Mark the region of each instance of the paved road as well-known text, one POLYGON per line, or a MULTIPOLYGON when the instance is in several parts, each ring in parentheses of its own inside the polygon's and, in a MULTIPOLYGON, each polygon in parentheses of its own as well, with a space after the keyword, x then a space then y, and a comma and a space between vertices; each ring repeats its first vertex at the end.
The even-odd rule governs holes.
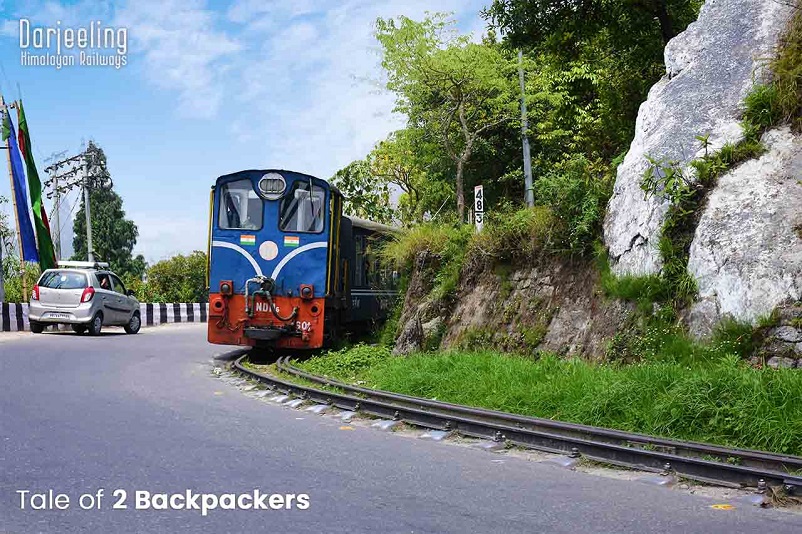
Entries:
POLYGON ((150 328, 135 336, 108 334, 94 338, 65 334, 0 334, 0 533, 65 532, 277 532, 458 532, 703 532, 707 534, 741 532, 802 533, 802 517, 785 512, 741 506, 729 511, 710 509, 711 500, 647 485, 572 472, 516 458, 506 458, 473 449, 403 438, 360 427, 346 432, 335 419, 308 415, 252 399, 210 375, 210 359, 226 351, 206 344, 202 325, 150 328), (189 489, 202 493, 307 493, 312 503, 308 510, 214 510, 204 517, 199 511, 133 510, 133 491, 176 493, 189 489), (20 510, 18 490, 45 491, 51 489, 71 497, 68 510, 20 510), (77 501, 80 494, 105 490, 100 510, 82 510, 77 501), (126 489, 128 510, 112 510, 111 491, 126 489))

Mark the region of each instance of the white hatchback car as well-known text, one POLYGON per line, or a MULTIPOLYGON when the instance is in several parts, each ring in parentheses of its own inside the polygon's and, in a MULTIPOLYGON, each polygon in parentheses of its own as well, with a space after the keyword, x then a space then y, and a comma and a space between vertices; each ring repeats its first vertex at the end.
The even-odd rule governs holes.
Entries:
POLYGON ((118 276, 108 270, 108 263, 78 262, 64 262, 58 264, 58 268, 44 271, 33 289, 29 307, 29 318, 30 328, 33 333, 41 333, 46 326, 56 324, 69 324, 76 333, 88 332, 92 335, 98 335, 103 326, 123 326, 128 334, 136 334, 141 327, 140 306, 132 291, 127 291, 118 276))

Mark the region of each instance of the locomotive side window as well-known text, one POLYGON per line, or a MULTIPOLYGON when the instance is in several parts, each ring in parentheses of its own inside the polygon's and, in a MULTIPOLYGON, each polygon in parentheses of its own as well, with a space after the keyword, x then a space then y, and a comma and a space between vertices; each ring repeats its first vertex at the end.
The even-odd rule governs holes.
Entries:
POLYGON ((222 229, 237 229, 256 230, 261 229, 263 216, 263 201, 254 190, 252 182, 248 179, 242 179, 223 184, 221 188, 218 225, 222 229))
POLYGON ((324 221, 324 209, 325 191, 321 188, 313 185, 311 190, 309 181, 300 180, 295 182, 289 194, 282 199, 280 209, 280 227, 282 231, 302 233, 319 233, 323 231, 324 221))

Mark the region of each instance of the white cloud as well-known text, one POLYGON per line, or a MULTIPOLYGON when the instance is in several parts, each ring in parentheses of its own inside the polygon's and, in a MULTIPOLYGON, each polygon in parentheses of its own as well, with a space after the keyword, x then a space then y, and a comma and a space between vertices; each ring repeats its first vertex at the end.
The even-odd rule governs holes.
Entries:
POLYGON ((227 60, 243 48, 238 40, 217 29, 218 17, 216 13, 205 8, 205 3, 198 1, 166 0, 134 0, 117 13, 116 24, 128 27, 132 53, 144 53, 146 78, 152 83, 161 88, 178 91, 179 109, 184 115, 193 117, 212 118, 216 115, 224 99, 225 78, 229 69, 227 60))
MULTIPOLYGON (((380 60, 373 31, 376 18, 406 15, 415 18, 423 17, 428 6, 423 2, 386 0, 377 2, 353 0, 335 4, 307 2, 260 2, 240 0, 228 10, 230 20, 245 24, 244 33, 251 41, 258 41, 263 59, 254 59, 243 73, 239 99, 253 128, 260 129, 259 124, 272 125, 256 134, 263 142, 272 160, 264 164, 310 172, 325 178, 351 161, 364 156, 376 142, 403 125, 403 118, 393 114, 394 96, 379 90, 380 60), (271 27, 273 32, 260 31, 271 27)), ((472 21, 470 32, 474 32, 476 24, 481 3, 468 0, 447 0, 438 5, 438 11, 454 11, 472 21)))
POLYGON ((134 255, 143 254, 146 260, 151 264, 178 254, 186 254, 194 250, 206 250, 207 246, 206 237, 207 222, 199 217, 160 216, 151 212, 139 211, 126 214, 126 217, 136 222, 139 232, 137 243, 133 251, 134 255))
MULTIPOLYGON (((19 18, 28 18, 34 26, 48 25, 55 26, 56 21, 61 21, 61 28, 87 26, 90 20, 97 20, 108 23, 112 16, 112 7, 108 1, 83 0, 76 3, 62 4, 57 2, 42 0, 29 0, 21 7, 16 7, 0 20, 0 35, 19 39, 19 18)), ((5 11, 1 1, 0 3, 0 11, 5 11)))
MULTIPOLYGON (((182 115, 197 118, 216 118, 225 99, 229 132, 242 142, 258 140, 263 146, 263 161, 249 163, 306 170, 325 178, 352 160, 364 156, 375 143, 403 124, 403 119, 393 114, 394 97, 377 89, 380 84, 368 80, 380 78, 379 56, 373 32, 376 18, 404 15, 420 19, 429 6, 415 0, 348 0, 344 2, 237 0, 224 13, 213 11, 204 0, 133 0, 117 13, 117 24, 129 26, 132 53, 143 52, 145 75, 150 82, 165 90, 176 91, 182 115)), ((473 34, 482 24, 477 14, 482 5, 481 0, 443 0, 437 11, 453 11, 472 22, 468 30, 473 34)))

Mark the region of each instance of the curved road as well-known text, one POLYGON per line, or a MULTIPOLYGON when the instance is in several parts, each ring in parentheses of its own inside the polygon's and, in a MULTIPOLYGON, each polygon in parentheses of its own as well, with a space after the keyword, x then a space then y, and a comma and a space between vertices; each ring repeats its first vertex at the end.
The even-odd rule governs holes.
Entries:
POLYGON ((741 532, 802 533, 802 516, 738 504, 734 510, 711 510, 712 500, 639 483, 578 473, 509 456, 503 457, 474 449, 401 437, 358 426, 346 431, 335 418, 320 417, 261 402, 212 376, 210 360, 231 358, 224 348, 206 344, 203 324, 144 329, 137 337, 108 332, 97 338, 61 333, 39 335, 0 333, 0 533, 65 532, 279 532, 458 532, 703 532, 707 534, 741 532), (132 492, 185 493, 187 489, 201 493, 307 493, 311 504, 307 510, 212 510, 204 518, 198 510, 134 510, 132 492), (21 510, 18 490, 67 493, 71 500, 68 510, 21 510), (77 497, 105 489, 100 510, 81 510, 77 497), (112 490, 127 490, 129 509, 113 509, 112 490))

